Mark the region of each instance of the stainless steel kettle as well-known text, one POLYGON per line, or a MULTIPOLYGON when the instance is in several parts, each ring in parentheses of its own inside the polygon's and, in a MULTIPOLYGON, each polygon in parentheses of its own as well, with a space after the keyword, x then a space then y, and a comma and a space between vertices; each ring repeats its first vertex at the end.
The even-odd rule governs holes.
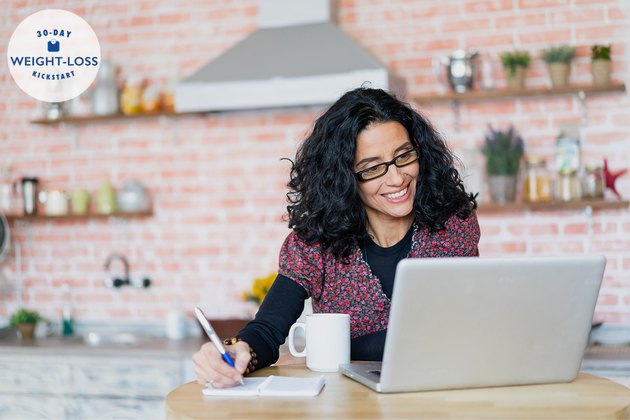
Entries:
POLYGON ((479 52, 475 50, 468 51, 462 50, 457 50, 447 57, 441 57, 441 62, 445 69, 449 85, 456 93, 463 93, 472 90, 477 63, 475 59, 479 56, 479 52))

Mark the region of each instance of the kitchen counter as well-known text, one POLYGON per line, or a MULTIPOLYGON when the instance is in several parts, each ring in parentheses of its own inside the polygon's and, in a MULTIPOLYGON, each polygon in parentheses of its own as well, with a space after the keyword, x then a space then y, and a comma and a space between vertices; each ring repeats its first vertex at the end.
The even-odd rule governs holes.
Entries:
POLYGON ((104 344, 95 346, 87 344, 81 336, 74 336, 66 337, 53 336, 45 338, 40 338, 31 342, 24 343, 16 337, 0 339, 0 355, 18 351, 22 354, 47 354, 59 356, 105 356, 160 357, 190 357, 205 342, 202 338, 195 337, 177 341, 169 340, 165 338, 155 337, 142 338, 139 342, 130 344, 104 344))
MULTIPOLYGON (((138 343, 128 344, 106 344, 95 346, 87 344, 81 336, 74 336, 66 337, 54 336, 37 339, 29 343, 24 343, 15 336, 0 338, 0 356, 4 353, 14 353, 18 351, 22 354, 50 354, 60 356, 66 355, 97 356, 119 356, 123 355, 136 357, 149 356, 184 357, 192 356, 206 340, 200 337, 190 337, 183 340, 175 341, 160 337, 152 337, 142 338, 138 343)), ((591 345, 586 348, 583 365, 589 367, 608 364, 616 364, 622 367, 626 367, 630 376, 630 345, 613 346, 591 345)))
POLYGON ((616 361, 623 363, 627 362, 630 368, 630 345, 611 346, 597 345, 591 345, 586 348, 584 360, 595 361, 603 360, 616 361))

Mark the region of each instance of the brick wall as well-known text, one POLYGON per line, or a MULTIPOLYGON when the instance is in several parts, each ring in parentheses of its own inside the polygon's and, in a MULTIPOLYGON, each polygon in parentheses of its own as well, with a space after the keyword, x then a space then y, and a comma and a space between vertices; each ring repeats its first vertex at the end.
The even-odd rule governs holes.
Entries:
MULTIPOLYGON (((237 112, 205 116, 102 122, 85 125, 40 126, 27 123, 42 110, 13 83, 3 58, 0 74, 0 164, 11 163, 15 174, 39 176, 45 188, 87 188, 93 192, 104 179, 119 187, 128 179, 138 179, 148 186, 154 198, 154 216, 147 219, 14 222, 11 227, 22 252, 20 268, 13 257, 0 269, 13 283, 21 275, 24 283, 23 302, 52 318, 58 318, 64 282, 72 285, 79 320, 127 319, 137 321, 163 319, 172 302, 179 297, 189 306, 200 303, 211 316, 241 316, 247 309, 240 296, 255 276, 265 275, 276 268, 278 249, 288 230, 283 220, 288 164, 279 158, 291 156, 321 108, 237 112), (112 251, 127 254, 134 275, 147 274, 155 281, 149 290, 113 290, 103 287, 103 262, 112 251)), ((498 87, 506 86, 497 54, 515 47, 529 50, 534 56, 549 43, 568 43, 578 46, 578 58, 573 64, 572 82, 589 83, 588 45, 597 42, 613 42, 614 80, 630 83, 630 2, 623 0, 513 0, 479 1, 341 0, 339 26, 406 80, 410 96, 441 91, 432 68, 433 58, 459 48, 478 48, 493 65, 493 76, 498 87)), ((172 76, 188 74, 254 30, 257 23, 257 1, 148 0, 122 1, 7 0, 0 14, 0 51, 4 58, 9 38, 16 25, 29 14, 44 8, 64 8, 83 16, 98 34, 104 54, 121 66, 122 76, 141 75, 163 87, 172 76)), ((630 213, 627 209, 597 211, 590 217, 580 210, 480 215, 482 234, 480 249, 483 256, 602 253, 609 259, 597 312, 608 323, 630 323, 630 213)), ((460 156, 480 145, 487 122, 500 127, 512 121, 521 132, 529 152, 551 157, 559 124, 581 121, 580 101, 570 95, 557 97, 479 102, 460 106, 460 131, 453 128, 453 116, 449 104, 420 105, 460 156)), ((628 167, 630 159, 630 102, 624 93, 588 98, 588 125, 582 126, 583 156, 596 162, 607 156, 612 168, 628 167)), ((537 58, 529 72, 528 86, 547 86, 546 67, 537 58)), ((18 303, 13 295, 2 295, 0 316, 6 316, 18 303)), ((619 190, 630 197, 630 176, 619 181, 619 190)))

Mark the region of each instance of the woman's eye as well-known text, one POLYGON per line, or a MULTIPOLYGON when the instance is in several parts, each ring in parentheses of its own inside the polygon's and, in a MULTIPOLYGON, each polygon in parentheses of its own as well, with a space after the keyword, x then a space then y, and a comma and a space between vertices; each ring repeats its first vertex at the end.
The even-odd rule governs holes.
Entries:
POLYGON ((415 157, 413 151, 408 151, 410 152, 406 152, 398 157, 397 161, 400 163, 404 163, 413 160, 415 157))
POLYGON ((381 165, 376 165, 378 166, 371 167, 364 170, 361 172, 365 175, 372 175, 381 171, 382 170, 381 165))

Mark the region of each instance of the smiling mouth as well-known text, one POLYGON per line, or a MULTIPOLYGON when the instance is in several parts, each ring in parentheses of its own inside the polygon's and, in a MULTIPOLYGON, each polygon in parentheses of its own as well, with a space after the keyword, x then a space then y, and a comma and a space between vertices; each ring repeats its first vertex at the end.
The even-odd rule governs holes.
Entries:
POLYGON ((389 194, 384 194, 384 197, 390 199, 395 199, 399 198, 403 196, 407 193, 408 189, 408 187, 407 187, 398 192, 389 194))

